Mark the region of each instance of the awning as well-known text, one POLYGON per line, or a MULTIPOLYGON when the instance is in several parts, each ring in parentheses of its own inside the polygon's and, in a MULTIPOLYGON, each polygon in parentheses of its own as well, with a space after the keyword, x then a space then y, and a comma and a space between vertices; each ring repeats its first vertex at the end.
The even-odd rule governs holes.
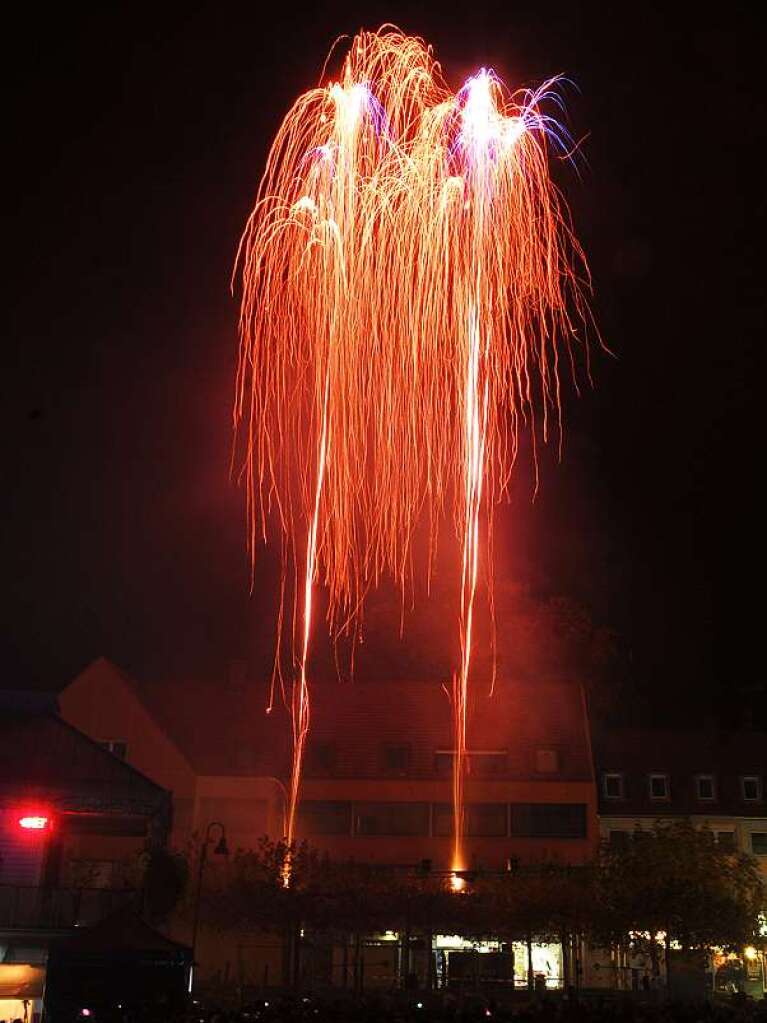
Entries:
POLYGON ((41 998, 43 994, 45 971, 44 967, 19 964, 0 964, 0 999, 24 999, 41 998))

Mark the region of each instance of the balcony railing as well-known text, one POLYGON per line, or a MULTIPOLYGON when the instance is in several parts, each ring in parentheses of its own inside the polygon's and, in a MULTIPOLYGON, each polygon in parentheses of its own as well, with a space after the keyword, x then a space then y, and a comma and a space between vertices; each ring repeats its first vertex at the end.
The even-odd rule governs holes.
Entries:
POLYGON ((95 924, 136 899, 136 892, 131 889, 81 888, 59 888, 0 885, 0 929, 64 929, 95 924))

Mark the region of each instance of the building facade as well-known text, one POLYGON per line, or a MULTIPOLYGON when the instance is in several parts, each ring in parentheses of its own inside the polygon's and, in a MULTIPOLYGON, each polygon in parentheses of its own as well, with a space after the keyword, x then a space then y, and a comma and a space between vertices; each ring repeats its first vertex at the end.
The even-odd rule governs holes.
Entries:
MULTIPOLYGON (((753 855, 767 882, 767 804, 764 787, 767 782, 767 734, 753 730, 727 731, 710 728, 698 731, 623 729, 597 731, 594 740, 594 747, 599 806, 599 827, 602 840, 613 845, 632 841, 636 831, 651 828, 657 821, 689 819, 695 826, 709 828, 718 843, 731 851, 753 855)), ((719 955, 712 964, 712 985, 723 990, 736 986, 760 997, 767 989, 767 966, 762 950, 747 947, 739 954, 719 955)), ((645 963, 623 964, 624 981, 629 984, 634 973, 645 968, 645 963)), ((602 982, 610 971, 603 969, 601 975, 588 977, 590 984, 602 982)))
POLYGON ((39 1018, 50 944, 98 922, 138 898, 129 867, 133 862, 140 873, 139 857, 154 845, 164 845, 170 823, 171 803, 168 792, 66 722, 57 713, 55 700, 48 696, 0 691, 0 1018, 39 1018))
MULTIPOLYGON (((362 683, 317 683, 312 688, 312 728, 305 759, 296 837, 335 859, 415 869, 426 861, 434 871, 447 872, 452 868, 453 824, 451 774, 454 751, 451 705, 441 685, 423 682, 376 684, 362 683)), ((213 822, 223 824, 231 850, 255 848, 262 836, 283 837, 290 761, 289 724, 281 704, 266 713, 269 694, 262 686, 248 682, 237 664, 220 687, 170 681, 154 688, 139 683, 102 659, 78 676, 59 696, 63 715, 98 741, 112 744, 128 761, 174 793, 173 844, 181 848, 213 822)), ((598 844, 597 805, 588 724, 581 689, 575 684, 542 684, 531 687, 499 681, 493 699, 478 693, 470 709, 464 868, 498 871, 513 863, 583 863, 592 857, 598 844)), ((225 979, 245 976, 248 980, 284 977, 286 969, 279 956, 262 941, 228 947, 206 934, 203 926, 197 948, 202 972, 225 979)), ((396 958, 388 935, 372 941, 368 976, 390 986, 396 958)), ((562 948, 534 945, 534 966, 551 987, 563 983, 562 948)), ((458 936, 434 936, 435 974, 443 972, 450 952, 467 951, 458 936)), ((514 952, 518 984, 527 985, 528 953, 514 952)), ((331 973, 346 976, 343 949, 331 973)), ((421 956, 416 971, 429 972, 428 956, 421 956)))

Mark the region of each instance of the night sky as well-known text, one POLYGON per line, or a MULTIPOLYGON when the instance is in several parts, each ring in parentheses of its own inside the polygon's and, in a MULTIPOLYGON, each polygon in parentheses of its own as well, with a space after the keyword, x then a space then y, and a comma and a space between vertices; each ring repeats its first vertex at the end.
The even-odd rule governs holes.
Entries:
POLYGON ((625 638, 637 684, 665 704, 683 706, 693 693, 735 695, 738 688, 763 682, 764 576, 762 281, 757 262, 763 246, 765 122, 758 32, 735 3, 711 13, 687 4, 471 3, 272 4, 267 15, 256 4, 108 5, 93 13, 66 4, 43 16, 34 9, 7 44, 4 60, 11 75, 5 203, 11 224, 4 243, 11 271, 3 354, 4 497, 2 655, 3 685, 60 687, 92 658, 102 654, 143 678, 220 676, 230 658, 247 658, 257 671, 268 655, 275 607, 275 564, 269 554, 260 562, 252 597, 244 541, 243 493, 228 482, 237 307, 228 290, 232 260, 273 133, 296 94, 314 85, 334 37, 390 21, 431 41, 453 85, 479 66, 493 66, 510 85, 531 85, 561 71, 575 84, 565 89, 571 134, 583 140, 577 162, 555 170, 593 269, 596 320, 615 357, 594 350, 594 390, 567 391, 564 461, 543 457, 541 490, 533 506, 528 468, 521 464, 510 506, 499 513, 499 574, 541 596, 568 595, 625 638))

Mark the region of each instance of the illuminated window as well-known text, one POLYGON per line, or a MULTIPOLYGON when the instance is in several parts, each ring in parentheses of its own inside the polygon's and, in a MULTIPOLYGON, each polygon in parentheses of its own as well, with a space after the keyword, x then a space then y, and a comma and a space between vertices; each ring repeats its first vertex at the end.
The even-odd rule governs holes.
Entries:
POLYGON ((602 788, 604 797, 608 799, 620 799, 624 798, 624 778, 622 773, 614 772, 608 772, 603 774, 602 779, 602 788))
POLYGON ((520 837, 580 838, 586 837, 586 808, 584 804, 511 804, 511 834, 520 837))
POLYGON ((385 772, 392 775, 404 776, 408 774, 410 765, 411 750, 409 745, 393 744, 384 744, 382 751, 382 765, 385 772))
POLYGON ((752 852, 756 855, 767 856, 767 832, 751 832, 751 846, 752 852))
POLYGON ((299 831, 305 835, 327 835, 350 834, 352 815, 350 802, 336 801, 318 801, 304 800, 299 804, 298 821, 299 831))
POLYGON ((545 748, 535 749, 535 772, 542 774, 555 774, 559 772, 559 752, 555 749, 545 748))
POLYGON ((359 803, 354 806, 355 833, 361 835, 417 835, 421 836, 429 834, 429 804, 417 802, 383 802, 379 803, 359 803))
POLYGON ((734 831, 718 831, 716 835, 717 844, 726 851, 734 851, 736 848, 735 835, 734 831))
POLYGON ((649 774, 649 795, 652 800, 668 800, 670 797, 670 787, 668 775, 657 773, 649 774))
POLYGON ((127 755, 127 743, 123 740, 105 739, 99 741, 99 745, 108 752, 119 759, 125 760, 127 755))
POLYGON ((696 790, 697 798, 702 801, 712 801, 716 799, 716 788, 714 776, 702 774, 696 777, 696 790))
POLYGON ((741 793, 744 801, 759 801, 761 798, 761 779, 757 776, 742 776, 740 780, 741 782, 741 793))

